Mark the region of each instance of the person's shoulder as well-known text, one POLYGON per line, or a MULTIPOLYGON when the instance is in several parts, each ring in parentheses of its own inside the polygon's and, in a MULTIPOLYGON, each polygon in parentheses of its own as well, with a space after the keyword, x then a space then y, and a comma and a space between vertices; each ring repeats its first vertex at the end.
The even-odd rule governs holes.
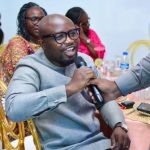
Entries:
POLYGON ((37 62, 41 61, 41 56, 45 54, 44 53, 42 49, 41 48, 39 49, 33 54, 27 55, 21 59, 20 60, 18 64, 19 65, 31 65, 32 67, 32 65, 37 63, 37 62))
POLYGON ((23 37, 19 35, 16 35, 10 39, 9 42, 18 41, 26 41, 23 37))
POLYGON ((92 33, 96 33, 94 29, 89 28, 89 32, 92 33))
POLYGON ((94 65, 94 61, 93 61, 92 57, 91 57, 88 55, 84 53, 78 52, 78 56, 80 56, 84 59, 87 64, 87 66, 93 66, 94 65))
POLYGON ((9 48, 9 47, 18 45, 21 46, 27 43, 27 42, 23 37, 19 35, 15 35, 14 37, 10 39, 7 45, 7 48, 9 48))

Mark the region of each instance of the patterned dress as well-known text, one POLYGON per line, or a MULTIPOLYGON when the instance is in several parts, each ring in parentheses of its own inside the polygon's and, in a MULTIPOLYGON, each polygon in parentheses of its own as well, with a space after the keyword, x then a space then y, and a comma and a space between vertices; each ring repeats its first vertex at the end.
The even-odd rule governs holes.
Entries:
POLYGON ((29 42, 22 37, 17 35, 18 36, 16 36, 10 40, 8 44, 3 52, 0 57, 0 59, 2 66, 3 67, 1 72, 1 76, 4 82, 8 85, 8 84, 10 80, 13 75, 16 65, 20 59, 27 55, 33 54, 39 47, 40 49, 40 46, 36 44, 29 42))

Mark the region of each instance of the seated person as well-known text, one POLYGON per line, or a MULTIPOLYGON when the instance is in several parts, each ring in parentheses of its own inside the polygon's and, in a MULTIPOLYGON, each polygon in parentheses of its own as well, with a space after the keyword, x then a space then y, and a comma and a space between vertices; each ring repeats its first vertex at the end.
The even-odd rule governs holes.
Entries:
MULTIPOLYGON (((4 38, 4 34, 2 29, 1 28, 1 20, 0 22, 0 46, 2 43, 4 38)), ((0 15, 0 20, 1 18, 1 13, 0 15)))
POLYGON ((38 28, 38 22, 46 15, 47 15, 46 11, 43 8, 36 4, 31 2, 28 3, 23 5, 20 10, 17 18, 18 26, 17 33, 18 35, 12 38, 9 42, 2 54, 1 56, 1 60, 0 60, 3 66, 3 72, 4 76, 2 77, 5 83, 8 84, 14 72, 16 65, 20 59, 21 58, 27 55, 34 53, 40 46, 40 40, 38 28))
MULTIPOLYGON (((3 30, 1 28, 1 20, 0 23, 0 56, 3 50, 3 45, 2 42, 3 44, 4 35, 3 30)), ((2 64, 0 62, 0 79, 3 75, 2 64)), ((1 90, 0 92, 0 98, 2 95, 1 90)), ((1 18, 1 13, 0 15, 0 20, 1 18)))
POLYGON ((67 11, 66 16, 71 19, 74 23, 75 24, 80 27, 80 44, 79 51, 88 55, 92 57, 94 61, 96 58, 100 58, 103 59, 104 57, 105 52, 105 48, 100 39, 94 30, 88 27, 90 26, 88 14, 82 8, 78 7, 73 7, 67 11))
POLYGON ((79 42, 79 30, 69 18, 58 14, 53 14, 44 17, 39 24, 39 31, 42 41, 42 47, 36 53, 27 56, 20 60, 8 88, 6 96, 6 112, 8 117, 12 120, 18 122, 32 118, 37 129, 42 147, 43 150, 100 150, 98 149, 105 150, 111 147, 114 149, 124 150, 129 149, 130 141, 128 136, 125 130, 121 124, 125 123, 123 114, 118 105, 115 101, 107 101, 100 109, 101 114, 113 130, 111 140, 105 137, 99 129, 100 128, 100 124, 98 120, 95 116, 96 107, 92 102, 92 100, 85 89, 89 84, 90 80, 97 77, 91 68, 85 66, 78 69, 74 63, 78 55, 82 56, 88 65, 94 65, 92 60, 88 55, 81 53, 77 53, 79 42))
POLYGON ((4 34, 1 28, 0 29, 0 46, 3 42, 4 34))

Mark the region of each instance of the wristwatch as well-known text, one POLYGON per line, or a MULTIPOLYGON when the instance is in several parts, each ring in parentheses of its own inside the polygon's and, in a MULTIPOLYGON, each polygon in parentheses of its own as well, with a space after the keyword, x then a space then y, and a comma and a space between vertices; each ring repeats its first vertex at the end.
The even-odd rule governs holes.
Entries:
POLYGON ((116 124, 114 128, 119 127, 120 127, 126 132, 128 132, 128 128, 126 124, 122 122, 120 122, 116 124))
POLYGON ((89 44, 91 41, 89 38, 86 40, 86 44, 89 44))

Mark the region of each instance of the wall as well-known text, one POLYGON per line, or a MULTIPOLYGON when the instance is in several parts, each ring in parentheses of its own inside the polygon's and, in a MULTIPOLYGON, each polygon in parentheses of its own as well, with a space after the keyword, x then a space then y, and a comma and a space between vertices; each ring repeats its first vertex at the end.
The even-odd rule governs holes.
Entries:
MULTIPOLYGON (((79 6, 85 9, 88 13, 91 20, 91 27, 96 30, 102 41, 106 47, 107 51, 106 55, 106 59, 111 59, 115 58, 115 55, 120 54, 125 50, 126 50, 130 43, 137 40, 144 39, 150 39, 150 1, 148 0, 91 0, 33 0, 33 1, 45 8, 49 14, 52 13, 59 13, 64 14, 70 8, 74 6, 79 6)), ((5 33, 5 44, 12 37, 16 34, 16 19, 18 12, 20 8, 24 3, 29 2, 28 0, 1 0, 0 9, 2 16, 2 27, 5 33)), ((138 57, 145 54, 144 50, 142 49, 138 57)))

